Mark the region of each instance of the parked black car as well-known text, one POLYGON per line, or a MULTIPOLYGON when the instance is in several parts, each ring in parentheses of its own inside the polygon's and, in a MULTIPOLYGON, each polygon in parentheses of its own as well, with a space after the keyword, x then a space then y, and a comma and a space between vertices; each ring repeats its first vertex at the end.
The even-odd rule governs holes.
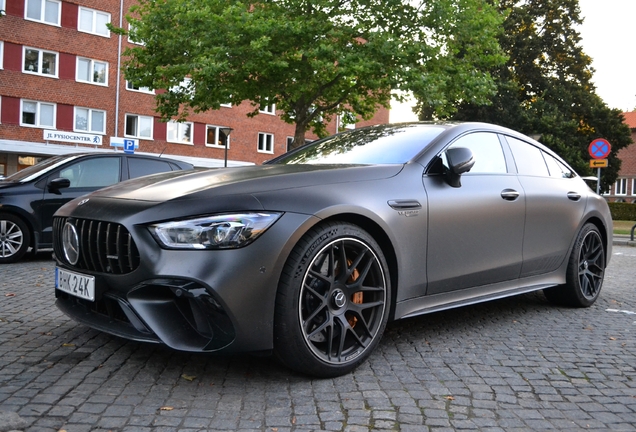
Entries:
POLYGON ((56 210, 70 200, 121 181, 156 173, 171 171, 192 169, 193 165, 181 161, 150 156, 116 153, 88 153, 55 156, 0 180, 0 263, 12 263, 22 258, 30 246, 35 250, 52 247, 52 217, 56 210))
POLYGON ((321 377, 346 374, 366 359, 378 344, 388 321, 538 290, 554 303, 580 307, 592 306, 600 294, 605 268, 611 256, 612 221, 607 202, 597 194, 555 153, 528 137, 508 129, 481 123, 459 124, 400 124, 362 128, 314 142, 259 166, 159 174, 114 185, 60 207, 54 218, 57 306, 74 320, 96 329, 134 340, 161 343, 178 350, 201 352, 271 351, 292 369, 321 377))

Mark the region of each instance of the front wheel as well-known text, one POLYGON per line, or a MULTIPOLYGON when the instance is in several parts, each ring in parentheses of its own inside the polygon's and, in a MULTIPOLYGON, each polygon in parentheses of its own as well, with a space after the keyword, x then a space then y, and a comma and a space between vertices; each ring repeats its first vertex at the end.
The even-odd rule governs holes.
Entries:
POLYGON ((378 344, 387 323, 390 299, 390 283, 387 263, 378 244, 367 232, 354 225, 346 223, 325 223, 309 231, 295 247, 286 264, 279 286, 276 302, 275 325, 275 354, 287 366, 300 372, 320 377, 332 377, 348 373, 364 361, 378 344))
POLYGON ((15 262, 22 258, 27 251, 30 241, 30 234, 27 225, 18 217, 12 214, 6 213, 0 213, 0 264, 15 262))
POLYGON ((595 302, 600 293, 604 277, 606 259, 604 244, 600 232, 595 225, 588 223, 581 230, 576 240, 569 260, 566 277, 566 281, 564 285, 544 290, 546 297, 555 304, 574 307, 589 307, 595 302))

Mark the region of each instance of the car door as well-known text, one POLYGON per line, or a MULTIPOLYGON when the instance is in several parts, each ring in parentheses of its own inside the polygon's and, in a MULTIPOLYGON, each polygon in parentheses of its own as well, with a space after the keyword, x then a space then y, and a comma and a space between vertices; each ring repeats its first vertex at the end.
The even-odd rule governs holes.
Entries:
POLYGON ((471 171, 461 175, 461 187, 452 187, 440 176, 424 176, 424 183, 428 197, 429 208, 427 261, 428 295, 446 292, 511 280, 518 278, 521 270, 525 206, 525 196, 521 186, 506 155, 507 148, 503 147, 497 134, 488 132, 477 132, 460 137, 450 147, 468 147, 473 153, 475 164, 471 171))
POLYGON ((521 275, 523 277, 555 271, 564 260, 581 221, 586 204, 586 185, 578 180, 573 172, 550 154, 527 142, 508 136, 505 138, 509 144, 517 167, 519 179, 526 195, 526 211, 525 238, 523 249, 523 265, 521 275))
POLYGON ((42 229, 40 241, 41 245, 49 245, 52 241, 52 222, 53 214, 64 204, 73 199, 99 189, 116 183, 121 180, 121 156, 114 156, 87 157, 77 160, 63 166, 47 177, 42 200, 36 210, 39 217, 42 229), (49 188, 50 182, 57 178, 65 178, 70 180, 70 187, 57 190, 49 188))

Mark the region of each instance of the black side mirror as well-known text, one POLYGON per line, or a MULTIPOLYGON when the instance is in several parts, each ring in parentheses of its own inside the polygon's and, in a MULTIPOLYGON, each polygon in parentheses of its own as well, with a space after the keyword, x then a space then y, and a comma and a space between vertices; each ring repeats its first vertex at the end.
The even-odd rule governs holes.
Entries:
POLYGON ((472 151, 467 148, 457 147, 459 148, 451 148, 446 151, 446 157, 449 167, 446 173, 446 178, 449 185, 453 187, 461 187, 461 175, 471 170, 475 163, 472 151))
POLYGON ((70 180, 66 178, 55 178, 49 182, 47 187, 49 192, 52 193, 56 194, 61 195, 60 189, 64 188, 68 188, 70 185, 70 180))

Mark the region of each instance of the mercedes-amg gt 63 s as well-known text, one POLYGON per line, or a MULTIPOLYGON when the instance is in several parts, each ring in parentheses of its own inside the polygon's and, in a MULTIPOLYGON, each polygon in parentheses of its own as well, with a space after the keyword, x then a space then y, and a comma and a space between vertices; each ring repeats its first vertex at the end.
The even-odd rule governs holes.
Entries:
POLYGON ((611 252, 612 223, 607 204, 560 157, 538 142, 509 129, 482 123, 446 124, 413 123, 362 128, 311 143, 260 166, 194 171, 175 171, 123 182, 67 203, 54 216, 54 249, 57 262, 55 282, 56 305, 70 317, 87 326, 131 340, 162 343, 174 349, 195 352, 271 352, 291 369, 315 376, 328 377, 347 373, 366 360, 378 344, 388 321, 543 289, 548 300, 563 306, 588 307, 598 298, 611 252))

